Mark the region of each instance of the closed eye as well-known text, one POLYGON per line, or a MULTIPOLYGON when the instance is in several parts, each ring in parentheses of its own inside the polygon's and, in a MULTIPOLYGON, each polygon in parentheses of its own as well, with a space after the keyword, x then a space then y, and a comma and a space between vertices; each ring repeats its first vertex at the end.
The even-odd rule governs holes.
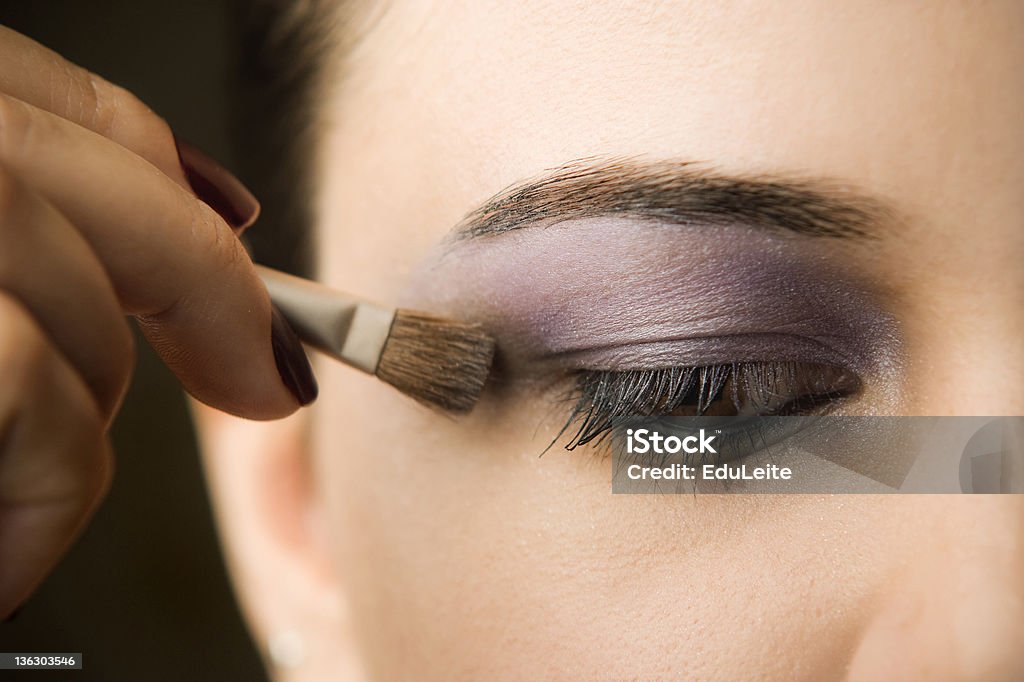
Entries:
POLYGON ((671 367, 617 371, 577 371, 570 398, 574 404, 569 418, 556 440, 568 433, 574 433, 564 447, 571 450, 589 443, 600 443, 621 420, 632 417, 687 416, 762 416, 807 415, 823 412, 861 391, 862 381, 851 371, 831 365, 802 362, 761 361, 757 362, 739 362, 691 367, 671 367))

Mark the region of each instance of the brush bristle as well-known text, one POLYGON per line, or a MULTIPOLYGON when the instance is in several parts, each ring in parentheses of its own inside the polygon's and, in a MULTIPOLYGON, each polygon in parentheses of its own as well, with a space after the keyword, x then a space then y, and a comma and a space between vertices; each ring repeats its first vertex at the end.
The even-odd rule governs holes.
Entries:
POLYGON ((478 400, 490 371, 494 353, 494 340, 479 326, 404 310, 398 310, 380 358, 376 373, 377 377, 418 401, 452 412, 463 413, 470 411, 478 400))

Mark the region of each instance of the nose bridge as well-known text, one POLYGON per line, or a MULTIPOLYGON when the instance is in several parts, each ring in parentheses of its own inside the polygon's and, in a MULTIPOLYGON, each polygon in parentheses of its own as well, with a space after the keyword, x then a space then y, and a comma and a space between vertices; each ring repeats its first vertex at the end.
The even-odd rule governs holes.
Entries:
POLYGON ((927 237, 911 251, 899 251, 902 258, 901 274, 892 276, 904 282, 898 301, 906 354, 907 408, 917 414, 1008 415, 1024 415, 1024 269, 1019 265, 1024 257, 1024 227, 1017 221, 1008 223, 1002 214, 966 232, 959 220, 928 227, 927 237))
POLYGON ((976 297, 964 294, 951 294, 937 306, 936 310, 908 328, 908 410, 915 414, 996 416, 1003 415, 1024 415, 1024 297, 1004 291, 990 296, 976 297))
POLYGON ((911 557, 886 588, 855 652, 850 669, 850 680, 900 679, 905 680, 1024 680, 1024 495, 961 496, 940 497, 933 508, 942 521, 921 525, 928 530, 925 537, 911 539, 915 546, 907 555, 911 557))

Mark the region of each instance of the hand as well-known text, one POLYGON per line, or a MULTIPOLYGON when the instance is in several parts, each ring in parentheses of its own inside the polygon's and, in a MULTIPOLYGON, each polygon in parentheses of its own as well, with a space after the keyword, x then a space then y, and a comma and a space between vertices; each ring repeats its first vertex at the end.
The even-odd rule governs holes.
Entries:
POLYGON ((280 318, 273 314, 268 296, 236 234, 254 221, 259 205, 235 179, 193 149, 178 145, 166 123, 129 93, 76 66, 23 36, 0 26, 0 618, 15 609, 50 570, 88 519, 109 484, 113 464, 106 432, 123 398, 133 367, 132 339, 125 314, 135 316, 146 338, 193 396, 215 407, 247 418, 282 418, 315 397, 315 384, 300 344, 280 318))

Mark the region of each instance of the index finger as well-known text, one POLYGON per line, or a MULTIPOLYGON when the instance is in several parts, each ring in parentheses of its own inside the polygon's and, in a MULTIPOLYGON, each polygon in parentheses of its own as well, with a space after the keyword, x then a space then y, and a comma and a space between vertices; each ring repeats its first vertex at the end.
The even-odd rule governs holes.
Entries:
POLYGON ((0 90, 8 95, 72 121, 118 143, 143 157, 183 187, 190 187, 178 160, 172 131, 166 122, 130 92, 75 64, 35 41, 4 26, 0 26, 0 90))
POLYGON ((0 26, 0 92, 66 119, 110 139, 145 159, 181 186, 192 191, 213 208, 237 231, 244 230, 254 222, 259 212, 259 203, 237 179, 196 149, 177 140, 167 122, 131 92, 73 63, 37 42, 4 26, 0 26))
POLYGON ((77 229, 99 259, 124 309, 137 317, 147 340, 195 398, 231 413, 254 418, 276 418, 290 413, 315 398, 315 383, 300 344, 279 317, 273 315, 269 296, 240 241, 210 208, 197 201, 143 159, 110 140, 21 101, 0 95, 0 165, 54 205, 77 229))

